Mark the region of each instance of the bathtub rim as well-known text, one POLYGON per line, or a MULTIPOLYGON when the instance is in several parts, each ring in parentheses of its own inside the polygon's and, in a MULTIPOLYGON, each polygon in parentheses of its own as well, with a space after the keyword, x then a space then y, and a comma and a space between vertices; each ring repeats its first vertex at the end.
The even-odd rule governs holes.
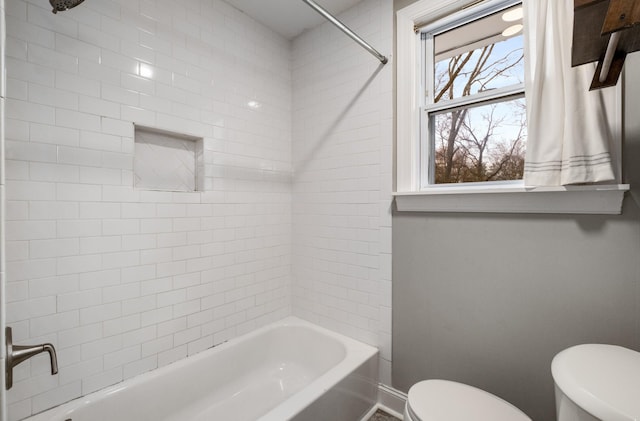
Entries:
MULTIPOLYGON (((377 348, 295 316, 287 316, 277 321, 267 324, 249 332, 235 337, 213 347, 161 367, 151 370, 102 389, 74 399, 70 401, 23 419, 23 421, 61 421, 70 416, 69 411, 79 407, 89 405, 119 391, 150 381, 180 368, 187 364, 196 364, 201 360, 248 341, 255 337, 281 327, 304 327, 339 341, 345 348, 345 357, 318 377, 314 379, 306 386, 289 397, 259 418, 258 421, 279 421, 291 419, 364 363, 377 356, 379 352, 377 348)), ((377 383, 377 378, 371 380, 377 383)))

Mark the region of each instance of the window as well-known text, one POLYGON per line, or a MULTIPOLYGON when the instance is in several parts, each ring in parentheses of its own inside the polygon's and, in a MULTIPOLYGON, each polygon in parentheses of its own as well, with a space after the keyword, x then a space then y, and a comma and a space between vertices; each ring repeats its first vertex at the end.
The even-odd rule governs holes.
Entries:
POLYGON ((524 92, 524 64, 522 7, 519 2, 504 1, 490 7, 476 7, 453 16, 447 22, 439 21, 420 29, 423 58, 421 62, 424 91, 421 110, 420 139, 421 158, 420 183, 423 189, 439 184, 522 180, 524 169, 524 155, 527 134, 524 92))
MULTIPOLYGON (((523 93, 523 69, 539 63, 525 63, 520 54, 525 35, 548 24, 537 21, 538 13, 525 15, 523 21, 536 23, 520 28, 518 5, 522 0, 418 0, 396 12, 396 132, 395 201, 397 211, 544 213, 569 213, 620 214, 624 192, 630 187, 625 184, 605 184, 526 187, 521 179, 524 151, 540 144, 527 135, 538 128, 524 121, 526 106, 523 93), (462 61, 471 51, 478 58, 484 50, 487 63, 501 51, 507 68, 487 83, 468 83, 473 69, 462 67, 459 73, 449 70, 458 56, 462 61), (491 27, 490 20, 501 26, 500 33, 493 31, 494 38, 480 32, 491 27), (460 127, 450 131, 454 118, 460 127), (454 88, 447 85, 453 78, 454 88)), ((616 182, 620 180, 620 152, 622 125, 622 83, 604 97, 606 119, 610 125, 614 146, 611 151, 612 161, 617 164, 616 182)), ((564 54, 566 45, 558 45, 564 54)), ((528 4, 529 9, 538 2, 528 4)))

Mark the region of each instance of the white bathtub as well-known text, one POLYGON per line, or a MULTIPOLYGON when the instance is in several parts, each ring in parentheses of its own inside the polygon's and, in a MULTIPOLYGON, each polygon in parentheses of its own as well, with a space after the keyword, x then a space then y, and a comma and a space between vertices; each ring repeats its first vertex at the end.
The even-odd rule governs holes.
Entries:
POLYGON ((191 357, 73 401, 29 418, 30 421, 239 421, 251 420, 270 421, 294 420, 299 421, 359 421, 375 403, 377 390, 377 349, 296 318, 290 317, 191 357))

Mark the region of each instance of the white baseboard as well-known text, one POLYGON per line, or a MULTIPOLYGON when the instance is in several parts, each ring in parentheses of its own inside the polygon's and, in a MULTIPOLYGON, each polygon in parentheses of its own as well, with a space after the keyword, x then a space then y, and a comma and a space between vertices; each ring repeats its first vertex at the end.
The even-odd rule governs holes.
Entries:
POLYGON ((388 414, 397 418, 401 420, 403 419, 403 415, 399 414, 395 411, 394 411, 387 407, 378 403, 374 405, 360 421, 371 421, 371 417, 379 410, 381 410, 388 414))
POLYGON ((406 394, 391 387, 380 383, 378 386, 378 404, 377 406, 390 414, 402 420, 405 405, 407 398, 406 394))
POLYGON ((372 416, 376 413, 379 408, 378 404, 375 404, 364 416, 360 421, 369 421, 372 416))

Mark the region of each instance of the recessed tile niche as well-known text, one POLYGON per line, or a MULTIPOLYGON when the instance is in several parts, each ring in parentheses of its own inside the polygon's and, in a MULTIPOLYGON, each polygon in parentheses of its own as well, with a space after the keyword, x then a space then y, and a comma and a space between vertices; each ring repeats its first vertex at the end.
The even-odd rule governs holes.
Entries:
POLYGON ((135 125, 134 175, 134 184, 135 188, 146 190, 173 191, 202 191, 204 186, 203 139, 191 136, 135 125))

